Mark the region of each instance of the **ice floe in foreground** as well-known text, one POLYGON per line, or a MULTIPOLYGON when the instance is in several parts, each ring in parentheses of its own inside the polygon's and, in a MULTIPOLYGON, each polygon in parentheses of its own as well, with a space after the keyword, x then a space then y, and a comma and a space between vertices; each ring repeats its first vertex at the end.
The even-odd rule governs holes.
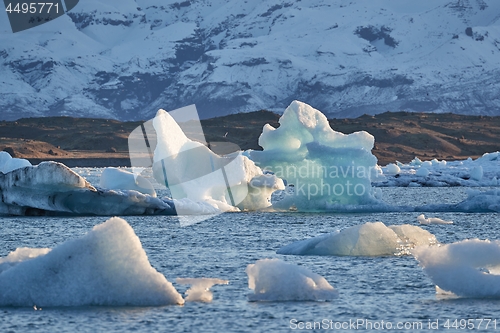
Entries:
POLYGON ((330 300, 338 297, 338 292, 330 285, 326 279, 304 267, 285 262, 278 259, 263 259, 247 266, 246 271, 248 278, 248 285, 255 293, 248 295, 249 301, 307 301, 330 300))
POLYGON ((433 245, 438 243, 435 236, 429 232, 417 226, 407 225, 396 225, 387 227, 383 222, 368 222, 364 224, 357 225, 335 232, 322 235, 293 243, 281 248, 277 252, 278 254, 293 255, 325 255, 348 256, 376 256, 399 255, 409 254, 409 250, 420 245, 433 245))
POLYGON ((438 288, 436 289, 455 294, 461 297, 484 298, 500 298, 500 242, 484 240, 473 239, 458 242, 437 247, 421 247, 415 248, 412 252, 426 273, 438 288))
POLYGON ((82 237, 64 242, 48 252, 44 249, 23 250, 17 250, 5 258, 0 259, 0 264, 10 263, 11 267, 2 270, 0 274, 0 306, 74 306, 95 305, 118 306, 152 306, 185 303, 182 297, 165 277, 151 266, 139 239, 125 220, 115 217, 95 227, 82 237), (21 256, 21 260, 12 260, 21 256))
POLYGON ((218 284, 228 284, 230 281, 214 278, 177 278, 175 283, 182 284, 187 284, 192 286, 184 293, 186 294, 185 301, 194 302, 211 302, 213 298, 213 294, 210 290, 211 287, 218 284))
POLYGON ((287 182, 289 189, 283 199, 275 203, 274 206, 283 209, 293 208, 302 211, 317 211, 334 210, 339 206, 355 206, 366 205, 371 206, 380 204, 371 185, 372 174, 377 174, 377 158, 371 153, 374 143, 374 137, 365 131, 358 132, 347 135, 333 130, 324 114, 308 105, 294 100, 279 119, 280 125, 277 129, 266 123, 259 139, 259 145, 263 147, 263 151, 251 151, 247 152, 251 159, 264 170, 270 171, 287 182))

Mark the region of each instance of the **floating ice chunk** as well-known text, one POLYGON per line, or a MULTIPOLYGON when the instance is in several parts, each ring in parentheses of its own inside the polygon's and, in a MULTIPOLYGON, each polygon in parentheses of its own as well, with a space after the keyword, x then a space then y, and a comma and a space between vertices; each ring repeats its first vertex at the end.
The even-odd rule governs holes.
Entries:
POLYGON ((0 306, 78 306, 93 305, 116 306, 154 306, 170 304, 183 304, 184 300, 168 280, 151 266, 139 239, 125 220, 115 217, 97 226, 84 236, 61 244, 45 254, 41 254, 35 258, 23 261, 0 273, 0 306))
POLYGON ((423 177, 427 177, 430 173, 428 169, 426 167, 422 166, 415 172, 416 176, 423 177))
POLYGON ((454 294, 461 297, 493 297, 497 298, 500 297, 500 241, 493 241, 473 239, 458 242, 437 247, 420 247, 416 248, 412 251, 415 257, 423 268, 425 272, 440 289, 454 294))
POLYGON ((432 168, 433 164, 431 161, 424 161, 423 163, 422 161, 421 167, 429 169, 432 168))
POLYGON ((273 175, 265 176, 260 168, 251 160, 239 153, 220 156, 201 143, 188 139, 172 116, 160 109, 152 122, 157 135, 157 145, 155 150, 153 168, 154 176, 159 183, 164 184, 169 188, 174 199, 180 199, 187 198, 193 201, 206 202, 223 211, 232 210, 236 208, 254 210, 270 206, 270 194, 279 189, 285 189, 282 180, 273 175))
POLYGON ((213 298, 213 293, 209 290, 213 285, 220 284, 224 284, 228 285, 229 281, 215 278, 177 278, 176 282, 180 284, 187 284, 192 286, 184 293, 186 294, 185 301, 194 302, 211 302, 213 298))
POLYGON ((100 178, 100 187, 107 189, 132 190, 147 194, 153 197, 156 197, 156 191, 148 180, 140 175, 135 174, 127 171, 112 167, 109 167, 104 169, 100 178))
POLYGON ((408 164, 411 166, 420 166, 422 165, 422 161, 417 157, 416 157, 408 164))
POLYGON ((16 158, 12 158, 9 153, 5 152, 0 152, 0 172, 6 174, 14 170, 20 169, 28 166, 32 166, 32 165, 28 160, 24 159, 16 158))
POLYGON ((474 167, 471 171, 470 178, 476 181, 481 181, 483 177, 483 169, 481 165, 474 167))
POLYGON ((171 215, 176 213, 172 203, 134 191, 98 191, 83 178, 61 163, 51 162, 43 162, 39 165, 15 170, 6 174, 0 174, 0 190, 3 202, 0 206, 0 213, 19 215, 50 215, 59 214, 90 215, 152 215, 156 214, 171 215))
POLYGON ((247 297, 251 301, 307 301, 330 300, 338 297, 338 292, 330 285, 326 279, 319 275, 312 272, 307 268, 284 262, 278 259, 262 259, 253 264, 248 265, 246 269, 249 288, 255 292, 247 297))
POLYGON ((425 218, 425 216, 426 215, 422 214, 417 217, 417 221, 421 224, 425 225, 430 224, 453 224, 453 221, 441 220, 443 219, 433 217, 429 218, 425 218))
POLYGON ((16 250, 10 253, 5 257, 0 259, 0 273, 12 267, 21 262, 38 257, 38 256, 47 254, 51 249, 49 248, 17 248, 16 250))
POLYGON ((391 163, 385 167, 385 174, 397 174, 401 172, 401 170, 399 166, 395 164, 391 163))
POLYGON ((374 143, 373 136, 363 131, 347 135, 333 130, 324 114, 308 105, 294 100, 279 119, 280 126, 275 128, 268 124, 264 128, 259 140, 259 145, 263 147, 264 151, 250 151, 250 156, 262 169, 272 171, 277 177, 285 179, 292 190, 287 193, 282 200, 274 204, 276 208, 294 208, 304 211, 326 210, 333 205, 372 205, 380 202, 372 195, 371 178, 373 171, 377 168, 376 157, 371 153, 374 143))
POLYGON ((436 237, 427 231, 415 226, 407 225, 386 227, 382 222, 369 222, 364 224, 350 227, 337 232, 332 233, 293 243, 281 248, 276 252, 280 254, 307 255, 326 255, 349 256, 379 256, 408 254, 408 249, 412 248, 418 245, 432 245, 437 243, 436 237))

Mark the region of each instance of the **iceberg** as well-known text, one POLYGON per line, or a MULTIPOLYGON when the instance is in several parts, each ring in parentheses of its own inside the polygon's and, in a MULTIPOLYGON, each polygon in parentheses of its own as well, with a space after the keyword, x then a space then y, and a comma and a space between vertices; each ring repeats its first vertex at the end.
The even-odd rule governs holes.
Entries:
POLYGON ((437 247, 417 247, 412 252, 424 271, 431 279, 436 286, 438 291, 441 290, 450 293, 460 297, 483 298, 500 298, 500 242, 476 239, 472 239, 444 245, 437 247))
POLYGON ((19 306, 24 307, 43 306, 85 306, 89 305, 112 306, 156 306, 172 304, 183 304, 184 300, 168 280, 151 266, 139 239, 127 222, 120 218, 114 217, 95 227, 82 237, 64 242, 51 250, 43 249, 18 249, 1 260, 1 266, 8 262, 12 266, 0 272, 0 306, 19 306))
POLYGON ((264 170, 272 172, 278 177, 286 180, 289 189, 283 199, 273 205, 277 208, 284 209, 292 208, 302 211, 318 211, 335 209, 341 206, 377 205, 381 204, 371 187, 371 175, 377 173, 377 158, 371 153, 374 143, 373 136, 363 131, 347 135, 333 130, 324 114, 308 105, 294 100, 279 119, 280 126, 275 128, 268 124, 264 126, 263 131, 259 138, 259 144, 264 151, 249 151, 248 154, 253 161, 264 170))
POLYGON ((469 190, 467 198, 461 202, 449 205, 437 204, 433 204, 416 207, 414 211, 437 212, 465 212, 469 213, 490 212, 500 212, 500 190, 496 189, 486 191, 474 190, 469 190))
POLYGON ((104 169, 100 178, 99 186, 106 189, 121 190, 132 190, 137 191, 141 193, 149 195, 152 197, 156 197, 156 192, 154 188, 150 182, 145 178, 140 175, 135 174, 127 171, 112 167, 109 167, 104 169))
POLYGON ((325 278, 312 272, 307 268, 288 263, 278 259, 263 259, 247 266, 246 271, 248 278, 248 285, 255 293, 248 295, 249 301, 306 301, 331 300, 338 297, 338 293, 328 282, 325 278))
MULTIPOLYGON (((218 155, 202 143, 192 140, 186 136, 181 128, 170 114, 163 110, 159 110, 152 122, 156 135, 156 147, 154 152, 153 175, 158 182, 168 187, 174 199, 182 199, 186 198, 194 202, 205 202, 222 211, 253 210, 269 207, 271 194, 277 190, 284 189, 284 185, 282 180, 273 175, 263 173, 255 163, 239 152, 223 155, 218 155)), ((189 214, 190 212, 184 212, 176 207, 179 214, 189 214)))
POLYGON ((276 254, 293 255, 323 255, 346 256, 379 256, 400 255, 409 254, 409 249, 422 245, 433 245, 438 243, 434 235, 427 231, 417 226, 407 225, 387 226, 381 222, 368 222, 364 224, 357 225, 335 232, 322 235, 290 244, 279 249, 276 254))
POLYGON ((208 303, 212 301, 213 297, 213 294, 210 290, 211 287, 217 284, 224 284, 228 285, 229 281, 215 278, 177 278, 175 283, 182 284, 187 284, 192 286, 184 293, 186 294, 185 301, 194 302, 204 302, 208 303))
POLYGON ((32 165, 28 160, 24 159, 16 158, 12 158, 12 157, 9 153, 4 151, 0 151, 0 172, 5 174, 14 170, 26 167, 26 166, 30 166, 32 165))
POLYGON ((0 191, 1 195, 0 214, 25 215, 153 215, 171 215, 176 214, 173 201, 163 200, 131 190, 117 191, 113 190, 97 189, 76 173, 63 164, 55 162, 43 162, 36 166, 30 166, 14 170, 6 174, 0 174, 0 191))

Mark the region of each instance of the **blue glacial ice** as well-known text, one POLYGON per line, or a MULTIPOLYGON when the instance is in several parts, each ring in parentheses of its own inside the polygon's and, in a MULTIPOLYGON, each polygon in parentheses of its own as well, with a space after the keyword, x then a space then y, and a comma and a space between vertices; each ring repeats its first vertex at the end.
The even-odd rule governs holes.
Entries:
POLYGON ((324 114, 308 105, 298 101, 293 101, 283 114, 279 120, 280 125, 277 129, 266 123, 259 139, 259 144, 264 151, 251 151, 247 152, 251 159, 264 170, 270 171, 287 182, 288 190, 283 199, 273 205, 281 209, 296 209, 302 211, 316 211, 353 209, 365 207, 369 210, 384 210, 386 205, 377 198, 378 192, 371 187, 371 178, 378 173, 377 158, 371 153, 374 143, 374 137, 368 133, 363 131, 347 135, 333 130, 324 114))

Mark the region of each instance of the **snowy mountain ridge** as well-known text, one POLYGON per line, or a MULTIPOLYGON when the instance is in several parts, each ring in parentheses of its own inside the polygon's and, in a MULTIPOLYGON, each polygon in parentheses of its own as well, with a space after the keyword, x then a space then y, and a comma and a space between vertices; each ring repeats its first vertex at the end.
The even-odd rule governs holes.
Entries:
POLYGON ((58 115, 114 118, 122 120, 151 119, 159 108, 170 110, 195 103, 202 118, 263 109, 282 111, 294 99, 302 100, 332 117, 354 117, 365 113, 373 114, 390 110, 449 112, 468 114, 500 115, 500 1, 492 0, 350 1, 306 0, 299 1, 271 0, 265 2, 208 0, 88 0, 82 1, 66 15, 41 26, 14 34, 10 32, 6 14, 0 21, 0 119, 16 119, 22 117, 58 115))

